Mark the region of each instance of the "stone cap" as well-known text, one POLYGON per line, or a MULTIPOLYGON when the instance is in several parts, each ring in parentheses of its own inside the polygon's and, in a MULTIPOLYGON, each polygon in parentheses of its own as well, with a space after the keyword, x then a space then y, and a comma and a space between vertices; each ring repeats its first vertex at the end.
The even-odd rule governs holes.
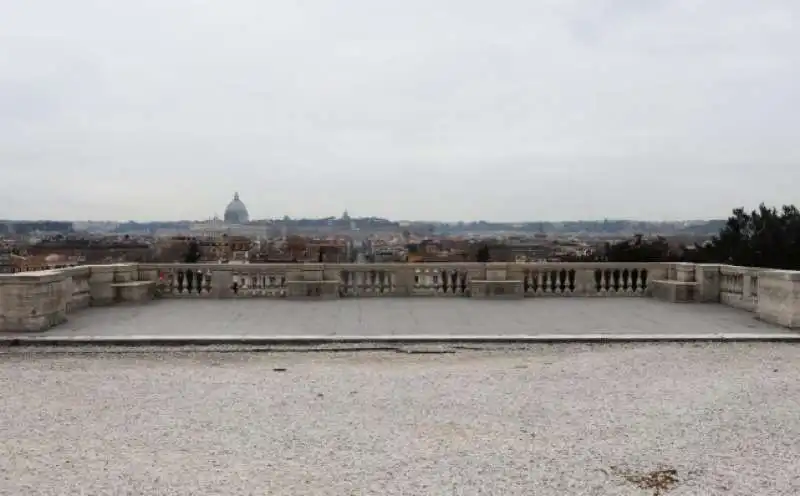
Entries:
POLYGON ((34 271, 28 272, 23 272, 12 274, 0 274, 0 284, 4 285, 15 284, 34 284, 61 281, 70 276, 60 269, 53 269, 51 270, 34 271))
POLYGON ((781 270, 775 269, 764 269, 760 271, 759 270, 758 275, 759 279, 765 279, 787 281, 800 282, 800 271, 781 270))
POLYGON ((108 264, 90 265, 90 271, 96 273, 113 272, 117 272, 121 270, 135 270, 139 267, 137 263, 115 263, 113 264, 108 264))

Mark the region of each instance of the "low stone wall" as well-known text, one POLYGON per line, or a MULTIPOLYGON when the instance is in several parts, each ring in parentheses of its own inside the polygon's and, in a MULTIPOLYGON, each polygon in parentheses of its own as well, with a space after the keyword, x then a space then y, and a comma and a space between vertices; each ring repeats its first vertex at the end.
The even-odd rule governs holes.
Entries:
MULTIPOLYGON (((138 273, 136 264, 104 265, 84 266, 53 270, 0 275, 0 331, 11 332, 43 331, 65 322, 70 314, 92 306, 101 306, 115 303, 128 299, 143 301, 141 297, 128 297, 129 292, 120 291, 117 286, 123 283, 136 280, 138 273)), ((151 287, 153 283, 144 283, 151 287)))
POLYGON ((59 270, 46 271, 17 274, 0 278, 0 331, 39 331, 48 329, 66 321, 67 315, 67 305, 71 300, 73 291, 72 279, 59 270))
POLYGON ((765 321, 792 328, 800 328, 800 272, 781 271, 713 264, 659 263, 563 263, 557 264, 455 263, 448 264, 120 264, 87 266, 48 271, 0 275, 0 331, 31 331, 44 330, 64 322, 69 314, 91 306, 109 305, 125 301, 145 303, 155 296, 204 298, 270 297, 312 299, 333 299, 342 297, 425 296, 449 297, 514 298, 557 296, 652 297, 672 302, 717 302, 755 312, 765 321))
POLYGON ((758 294, 757 313, 759 318, 767 322, 791 328, 800 328, 800 272, 776 270, 764 270, 759 273, 757 290, 758 294))

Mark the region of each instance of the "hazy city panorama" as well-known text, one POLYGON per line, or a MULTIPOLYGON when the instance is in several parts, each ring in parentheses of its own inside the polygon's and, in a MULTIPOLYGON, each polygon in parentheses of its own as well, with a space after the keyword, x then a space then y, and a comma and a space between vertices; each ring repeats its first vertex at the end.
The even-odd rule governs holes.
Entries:
POLYGON ((509 0, 167 1, 0 1, 0 423, 0 495, 498 495, 778 496, 800 494, 800 149, 800 3, 796 0, 509 0))

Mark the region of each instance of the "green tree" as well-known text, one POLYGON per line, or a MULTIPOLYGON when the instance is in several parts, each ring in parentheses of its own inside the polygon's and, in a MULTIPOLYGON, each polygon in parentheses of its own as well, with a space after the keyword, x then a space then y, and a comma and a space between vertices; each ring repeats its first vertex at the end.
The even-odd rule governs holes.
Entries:
POLYGON ((709 243, 696 248, 694 257, 691 261, 721 263, 746 266, 795 270, 800 270, 800 213, 794 205, 785 205, 780 210, 761 204, 758 209, 748 213, 742 208, 735 209, 718 235, 714 236, 709 243))
POLYGON ((485 263, 490 261, 490 253, 488 245, 484 245, 478 250, 477 255, 477 261, 481 263, 485 263))
POLYGON ((193 239, 188 245, 187 250, 184 256, 184 263, 196 263, 200 261, 201 255, 200 247, 198 241, 193 239))

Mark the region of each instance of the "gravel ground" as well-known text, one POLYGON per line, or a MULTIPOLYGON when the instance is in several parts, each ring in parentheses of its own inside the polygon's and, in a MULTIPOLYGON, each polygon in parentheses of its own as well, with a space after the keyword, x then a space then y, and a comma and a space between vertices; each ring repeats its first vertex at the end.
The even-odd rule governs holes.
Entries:
POLYGON ((0 494, 103 494, 170 495, 174 494, 333 495, 653 495, 656 490, 637 488, 637 475, 659 470, 678 479, 664 495, 800 495, 800 346, 781 344, 663 344, 659 345, 567 345, 463 351, 450 354, 411 354, 384 352, 300 353, 225 353, 202 351, 74 353, 17 350, 0 354, 0 433, 0 494))

